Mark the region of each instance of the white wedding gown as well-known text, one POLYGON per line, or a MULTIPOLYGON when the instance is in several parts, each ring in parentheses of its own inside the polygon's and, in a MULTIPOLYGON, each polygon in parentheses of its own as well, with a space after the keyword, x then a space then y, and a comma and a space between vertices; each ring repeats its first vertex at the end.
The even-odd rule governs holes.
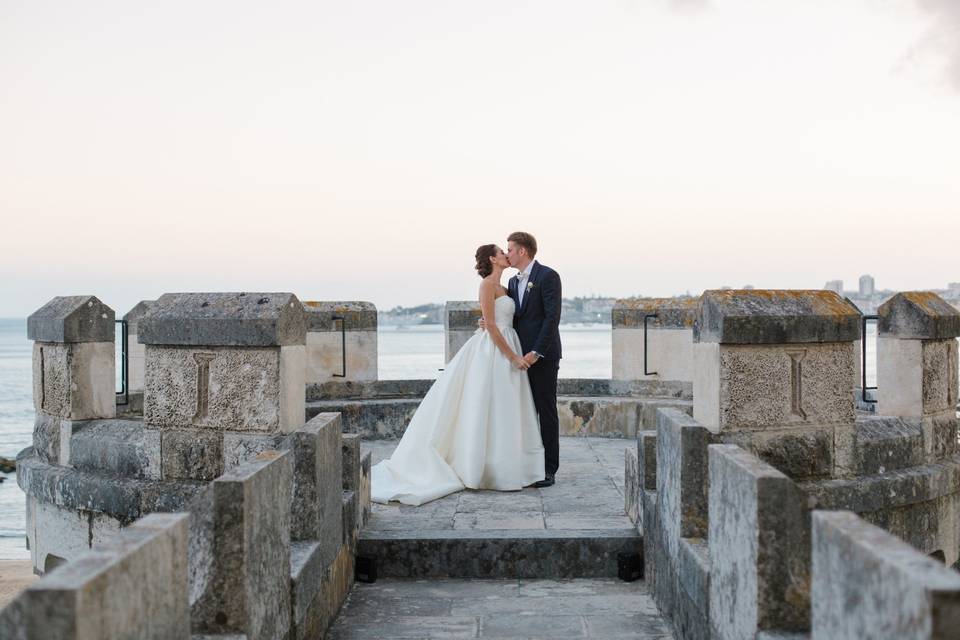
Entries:
MULTIPOLYGON (((488 332, 479 329, 455 355, 430 389, 413 417, 392 457, 375 465, 371 472, 371 500, 382 503, 396 501, 411 505, 419 505, 464 489, 517 490, 544 478, 544 454, 537 417, 527 373, 515 367, 496 346, 488 332)), ((495 323, 515 353, 521 353, 519 339, 512 326, 515 304, 509 295, 495 299, 495 323)))

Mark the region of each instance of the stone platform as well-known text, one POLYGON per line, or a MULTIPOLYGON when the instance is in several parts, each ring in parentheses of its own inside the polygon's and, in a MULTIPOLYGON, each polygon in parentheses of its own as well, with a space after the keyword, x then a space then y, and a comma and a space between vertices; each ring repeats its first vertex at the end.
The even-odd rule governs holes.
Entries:
MULTIPOLYGON (((565 437, 560 440, 561 466, 555 486, 543 489, 529 488, 517 492, 463 491, 418 507, 373 504, 373 514, 361 534, 358 554, 377 557, 380 576, 402 578, 439 577, 462 578, 543 578, 616 577, 618 552, 640 552, 643 543, 624 510, 623 469, 625 441, 602 438, 565 437)), ((375 464, 391 454, 397 441, 375 441, 366 443, 375 464)))
POLYGON ((668 623, 662 619, 643 582, 626 583, 615 579, 545 580, 458 580, 454 579, 406 580, 385 579, 373 584, 357 583, 327 636, 334 640, 387 638, 533 638, 554 639, 583 638, 664 640, 673 638, 668 623))

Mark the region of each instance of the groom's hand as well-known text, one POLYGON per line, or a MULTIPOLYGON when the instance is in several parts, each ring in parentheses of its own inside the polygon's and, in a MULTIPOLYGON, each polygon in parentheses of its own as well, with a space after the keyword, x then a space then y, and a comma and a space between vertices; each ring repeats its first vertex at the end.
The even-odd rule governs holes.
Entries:
POLYGON ((523 357, 524 361, 528 363, 528 365, 532 366, 537 362, 539 358, 535 352, 531 351, 523 357))

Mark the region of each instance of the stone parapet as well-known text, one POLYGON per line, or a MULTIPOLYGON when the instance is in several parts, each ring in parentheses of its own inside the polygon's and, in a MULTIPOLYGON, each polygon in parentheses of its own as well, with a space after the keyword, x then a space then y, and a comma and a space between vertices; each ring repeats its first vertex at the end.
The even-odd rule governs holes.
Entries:
POLYGON ((113 343, 115 334, 115 312, 94 296, 57 296, 28 317, 27 326, 28 339, 37 342, 69 344, 84 343, 113 343))
POLYGON ((191 346, 268 347, 305 344, 306 318, 302 303, 291 293, 265 293, 244 292, 240 293, 170 293, 162 295, 139 320, 138 338, 141 343, 149 345, 191 346))
POLYGON ((658 298, 617 300, 612 311, 612 364, 613 378, 617 380, 674 380, 691 382, 693 378, 693 327, 697 317, 698 299, 658 298), (649 316, 646 325, 643 319, 649 316))
POLYGON ((123 318, 126 325, 127 335, 127 341, 125 346, 127 357, 127 394, 141 394, 141 403, 144 386, 145 354, 145 345, 138 341, 139 322, 156 301, 152 300, 143 300, 131 309, 123 318))
POLYGON ((480 305, 478 301, 446 301, 444 315, 444 327, 445 331, 444 352, 445 362, 449 363, 466 341, 478 331, 477 322, 482 316, 480 305))
POLYGON ((780 344, 850 342, 859 339, 861 314, 855 305, 831 291, 819 290, 708 290, 701 295, 697 321, 694 327, 694 341, 702 343, 737 344, 780 344))
POLYGON ((812 514, 812 635, 813 639, 850 640, 865 638, 918 638, 943 639, 956 637, 960 618, 960 575, 879 528, 846 511, 817 511, 812 514))
POLYGON ((378 377, 378 324, 376 307, 368 302, 325 301, 305 301, 304 305, 307 319, 306 347, 307 369, 306 384, 317 384, 340 385, 358 382, 376 381, 378 377))
POLYGON ((878 336, 920 340, 941 340, 960 336, 960 311, 933 292, 919 291, 899 292, 878 307, 878 336))

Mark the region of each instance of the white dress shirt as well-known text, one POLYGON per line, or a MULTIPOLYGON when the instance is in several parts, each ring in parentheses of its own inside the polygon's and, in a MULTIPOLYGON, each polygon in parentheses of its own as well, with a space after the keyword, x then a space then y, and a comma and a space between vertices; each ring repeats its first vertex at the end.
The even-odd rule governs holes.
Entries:
POLYGON ((535 261, 531 261, 526 267, 525 269, 518 274, 518 297, 519 305, 522 305, 523 299, 526 292, 526 286, 533 268, 535 261))

